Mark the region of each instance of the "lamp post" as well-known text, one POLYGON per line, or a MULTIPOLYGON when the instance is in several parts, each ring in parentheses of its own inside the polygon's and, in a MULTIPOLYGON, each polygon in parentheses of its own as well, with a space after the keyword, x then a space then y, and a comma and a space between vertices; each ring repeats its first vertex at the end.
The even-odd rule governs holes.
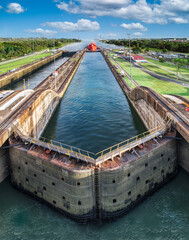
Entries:
POLYGON ((132 34, 127 34, 129 39, 129 47, 130 61, 130 72, 131 84, 131 88, 132 86, 132 75, 131 62, 131 54, 130 41, 130 35, 132 34))
POLYGON ((54 49, 53 53, 54 57, 54 71, 55 81, 55 85, 54 83, 55 86, 55 90, 56 88, 56 78, 57 74, 55 64, 55 37, 54 40, 54 49))
POLYGON ((35 56, 34 51, 35 50, 34 43, 34 36, 33 39, 33 64, 34 62, 34 54, 35 56))

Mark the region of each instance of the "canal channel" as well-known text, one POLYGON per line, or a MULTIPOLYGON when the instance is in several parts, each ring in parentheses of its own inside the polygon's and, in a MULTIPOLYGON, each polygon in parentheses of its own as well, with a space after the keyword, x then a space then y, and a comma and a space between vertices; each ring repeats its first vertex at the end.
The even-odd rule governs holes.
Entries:
POLYGON ((117 82, 100 52, 87 52, 84 57, 68 89, 54 115, 49 123, 43 136, 47 138, 51 139, 90 151, 95 153, 145 131, 145 129, 141 121, 132 108, 131 109, 126 97, 117 82))
MULTIPOLYGON (((189 176, 184 170, 180 170, 178 175, 175 179, 132 210, 126 215, 110 222, 93 222, 83 226, 63 216, 47 206, 24 194, 16 189, 9 183, 9 178, 0 184, 0 239, 7 240, 28 240, 37 239, 41 240, 45 239, 60 240, 70 239, 89 240, 134 240, 139 239, 143 240, 160 239, 188 239, 189 231, 188 225, 189 219, 189 187, 187 183, 189 180, 189 176)), ((97 53, 87 53, 73 79, 66 93, 44 133, 46 137, 60 141, 89 150, 98 151, 106 147, 137 134, 143 130, 143 126, 127 100, 121 89, 106 64, 101 55, 97 53)), ((71 51, 74 46, 70 46, 71 51)))

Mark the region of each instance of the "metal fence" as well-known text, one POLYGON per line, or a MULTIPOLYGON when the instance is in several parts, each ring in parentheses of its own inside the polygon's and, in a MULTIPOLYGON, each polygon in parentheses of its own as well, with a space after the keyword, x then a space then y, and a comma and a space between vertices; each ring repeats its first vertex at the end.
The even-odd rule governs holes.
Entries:
POLYGON ((164 120, 167 123, 163 126, 161 125, 155 128, 138 135, 119 143, 101 151, 95 154, 95 153, 88 151, 75 147, 56 141, 41 137, 39 139, 35 139, 22 134, 20 130, 17 128, 15 128, 16 133, 19 135, 22 140, 29 144, 34 144, 50 150, 53 151, 66 155, 66 156, 76 158, 76 159, 84 161, 88 163, 89 162, 95 165, 97 165, 114 157, 118 155, 121 156, 121 154, 127 151, 129 151, 135 147, 145 143, 160 136, 161 135, 165 134, 166 131, 168 127, 170 127, 172 119, 168 117, 164 120))

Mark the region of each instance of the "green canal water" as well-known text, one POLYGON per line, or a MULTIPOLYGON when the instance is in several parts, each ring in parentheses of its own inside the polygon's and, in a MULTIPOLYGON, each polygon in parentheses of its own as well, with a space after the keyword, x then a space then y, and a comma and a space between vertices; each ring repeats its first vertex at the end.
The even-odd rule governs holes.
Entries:
MULTIPOLYGON (((182 168, 175 179, 158 191, 127 214, 113 221, 103 222, 92 222, 83 226, 65 217, 54 210, 12 187, 9 178, 0 184, 0 240, 31 240, 36 239, 43 240, 65 240, 69 239, 76 240, 113 240, 142 239, 146 240, 157 239, 189 239, 189 175, 182 168)), ((144 127, 133 110, 101 55, 98 53, 87 53, 75 75, 64 97, 44 133, 46 137, 95 152, 144 131, 144 127)), ((74 45, 67 46, 68 50, 74 50, 74 45)))

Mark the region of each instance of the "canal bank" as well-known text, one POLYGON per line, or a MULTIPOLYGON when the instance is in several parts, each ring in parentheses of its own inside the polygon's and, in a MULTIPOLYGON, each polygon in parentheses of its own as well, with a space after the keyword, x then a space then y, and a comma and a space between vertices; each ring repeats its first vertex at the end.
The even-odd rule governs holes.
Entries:
POLYGON ((53 62, 49 63, 33 73, 32 73, 28 76, 27 76, 12 84, 5 88, 5 90, 18 90, 23 89, 24 82, 23 79, 25 79, 26 87, 26 88, 33 89, 41 82, 47 77, 56 69, 61 65, 69 59, 67 57, 63 58, 61 57, 57 59, 56 58, 55 63, 53 62), (29 87, 28 85, 29 82, 29 87))
POLYGON ((4 74, 3 73, 0 77, 0 89, 3 89, 7 87, 12 84, 16 83, 17 82, 21 79, 27 76, 44 66, 53 61, 54 61, 54 57, 56 59, 61 57, 62 55, 62 51, 60 51, 56 53, 55 52, 54 56, 48 56, 44 58, 39 60, 39 61, 29 64, 27 64, 19 68, 14 70, 14 71, 4 74))

